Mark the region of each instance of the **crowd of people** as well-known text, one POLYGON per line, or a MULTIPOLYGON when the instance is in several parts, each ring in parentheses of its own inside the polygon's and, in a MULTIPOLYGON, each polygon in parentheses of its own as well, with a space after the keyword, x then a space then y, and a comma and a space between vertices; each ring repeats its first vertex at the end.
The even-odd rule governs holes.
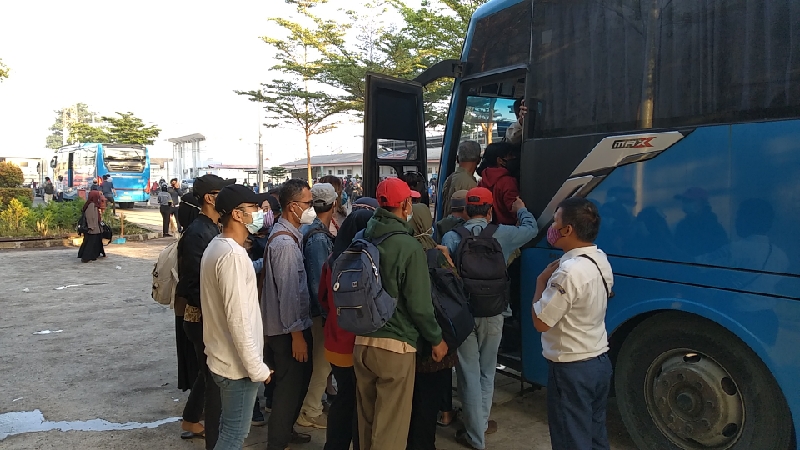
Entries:
MULTIPOLYGON (((264 194, 209 173, 195 179, 192 192, 176 200, 166 185, 158 195, 163 215, 176 214, 182 231, 177 246, 178 282, 174 298, 179 388, 191 391, 183 411, 182 439, 203 438, 207 449, 240 449, 252 425, 268 425, 267 450, 283 450, 311 439, 300 427, 326 429, 326 449, 435 450, 437 425, 448 425, 460 417, 454 439, 469 449, 486 449, 486 435, 496 432, 499 425, 490 418, 497 360, 505 317, 510 315, 511 280, 506 269, 519 255, 519 249, 539 234, 536 221, 518 195, 518 153, 512 143, 498 142, 483 150, 476 142, 462 142, 457 153, 458 169, 445 181, 442 196, 446 216, 434 224, 427 182, 408 176, 382 180, 373 197, 354 197, 346 181, 330 175, 311 186, 295 178, 264 194), (444 298, 464 307, 458 325, 442 327, 450 319, 440 305, 444 298), (453 370, 456 374, 460 413, 453 408, 453 370), (262 384, 266 403, 264 410, 257 395, 262 384), (443 279, 456 288, 445 293, 443 279)), ((583 199, 568 199, 558 207, 553 225, 546 231, 549 244, 566 252, 538 276, 531 314, 550 365, 548 404, 552 445, 557 449, 609 448, 605 428, 605 405, 611 374, 603 316, 614 278, 605 255, 593 245, 601 222, 596 206, 583 199)))

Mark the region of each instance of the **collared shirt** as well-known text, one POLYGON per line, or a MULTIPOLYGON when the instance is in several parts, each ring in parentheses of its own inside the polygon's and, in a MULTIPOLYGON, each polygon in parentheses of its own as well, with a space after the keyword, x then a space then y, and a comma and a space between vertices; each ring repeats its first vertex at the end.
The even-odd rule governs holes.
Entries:
POLYGON ((322 267, 331 253, 333 245, 332 235, 325 228, 324 224, 317 218, 310 224, 301 226, 300 230, 306 240, 303 245, 304 262, 307 276, 311 317, 317 317, 323 315, 318 296, 319 294, 319 285, 322 271, 322 267))
POLYGON ((251 269, 252 263, 245 249, 232 239, 218 236, 210 242, 203 255, 200 268, 201 298, 203 317, 203 337, 209 370, 219 376, 236 380, 248 377, 255 382, 265 381, 270 376, 270 370, 263 361, 264 338, 262 321, 260 313, 255 272, 251 269))
MULTIPOLYGON (((519 226, 499 225, 493 236, 501 246, 505 260, 508 261, 512 253, 517 249, 521 247, 536 236, 538 232, 538 228, 533 216, 526 208, 520 208, 517 213, 519 226)), ((455 231, 450 231, 442 237, 442 245, 446 246, 452 255, 457 255, 458 247, 461 241, 461 236, 455 231)), ((464 223, 465 228, 476 235, 489 224, 485 218, 471 219, 464 223)))
POLYGON ((173 205, 174 206, 178 206, 180 202, 180 197, 186 193, 183 189, 179 188, 175 188, 171 186, 169 187, 168 188, 168 192, 171 197, 173 205))
POLYGON ((466 172, 466 170, 459 166, 445 181, 442 192, 443 214, 450 214, 450 201, 454 192, 461 190, 468 190, 474 188, 478 184, 473 175, 466 172))
POLYGON ((267 250, 268 258, 264 259, 265 271, 265 277, 262 290, 261 307, 266 336, 273 336, 286 334, 311 328, 312 322, 310 313, 308 285, 302 250, 302 233, 284 218, 280 218, 273 227, 270 235, 272 236, 281 231, 289 231, 295 238, 285 235, 276 236, 269 245, 267 250))
POLYGON ((605 253, 593 246, 574 249, 564 254, 560 260, 560 264, 549 280, 540 300, 533 305, 533 311, 539 319, 551 328, 542 334, 543 356, 552 362, 573 362, 585 360, 598 356, 608 351, 607 333, 604 320, 608 301, 606 289, 603 283, 604 277, 610 291, 613 286, 613 273, 605 253), (580 255, 590 256, 598 266, 580 255))

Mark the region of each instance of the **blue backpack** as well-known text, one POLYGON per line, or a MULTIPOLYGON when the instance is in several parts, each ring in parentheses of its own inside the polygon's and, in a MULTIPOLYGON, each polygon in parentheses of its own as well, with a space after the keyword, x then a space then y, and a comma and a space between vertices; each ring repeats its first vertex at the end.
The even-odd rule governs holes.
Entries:
POLYGON ((383 288, 380 273, 380 256, 377 246, 394 234, 406 234, 402 232, 391 232, 370 240, 365 239, 363 230, 356 234, 350 246, 335 260, 332 270, 332 289, 338 324, 342 329, 360 335, 372 333, 383 327, 392 316, 396 308, 397 300, 387 293, 383 288))

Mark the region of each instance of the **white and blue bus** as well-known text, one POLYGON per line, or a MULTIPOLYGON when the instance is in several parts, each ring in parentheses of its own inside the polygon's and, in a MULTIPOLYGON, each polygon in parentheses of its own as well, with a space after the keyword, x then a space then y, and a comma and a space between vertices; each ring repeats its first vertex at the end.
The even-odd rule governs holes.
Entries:
POLYGON ((115 201, 122 208, 132 208, 135 202, 144 202, 149 201, 150 159, 148 149, 144 146, 133 144, 117 144, 83 143, 59 148, 50 163, 55 177, 63 176, 64 190, 63 200, 72 200, 78 197, 80 191, 88 191, 91 187, 92 181, 107 174, 111 176, 116 193, 115 201))
MULTIPOLYGON (((471 20, 460 59, 436 64, 414 81, 367 75, 364 156, 364 195, 374 194, 382 165, 400 172, 425 170, 426 156, 422 93, 425 84, 448 76, 454 81, 441 158, 439 189, 454 170, 458 143, 514 117, 511 108, 515 99, 524 99, 529 109, 520 146, 520 194, 543 230, 550 225, 557 203, 573 195, 598 203, 603 221, 597 243, 608 254, 615 273, 615 296, 609 302, 606 320, 614 369, 614 391, 623 421, 639 449, 686 449, 784 450, 797 447, 800 422, 800 147, 800 2, 793 0, 649 0, 490 0, 478 9, 471 20), (380 140, 406 140, 408 149, 404 160, 380 158, 380 140)), ((520 371, 525 381, 545 386, 548 370, 530 312, 536 276, 561 253, 548 247, 541 232, 511 267, 513 318, 507 318, 500 362, 520 371)))

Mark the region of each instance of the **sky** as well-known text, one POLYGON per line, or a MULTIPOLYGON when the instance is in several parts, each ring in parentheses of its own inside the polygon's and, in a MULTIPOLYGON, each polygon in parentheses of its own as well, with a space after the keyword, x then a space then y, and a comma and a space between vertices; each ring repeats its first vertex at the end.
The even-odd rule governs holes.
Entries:
MULTIPOLYGON (((163 130, 150 152, 153 157, 172 157, 172 145, 165 139, 196 133, 204 134, 201 159, 227 164, 256 164, 259 124, 265 121, 262 107, 232 91, 254 89, 280 75, 269 71, 274 64, 270 47, 258 38, 279 33, 278 27, 267 20, 271 17, 290 17, 294 9, 282 0, 229 0, 225 2, 174 0, 142 0, 135 2, 84 0, 48 1, 8 1, 0 15, 0 58, 11 70, 10 77, 0 84, 0 156, 48 155, 44 142, 55 117, 54 111, 77 102, 87 103, 91 110, 103 115, 130 111, 147 123, 153 123, 163 130)), ((271 129, 261 128, 267 167, 305 157, 303 132, 282 125, 271 129)), ((361 152, 363 125, 345 117, 345 122, 336 131, 312 139, 312 153, 361 152)))

